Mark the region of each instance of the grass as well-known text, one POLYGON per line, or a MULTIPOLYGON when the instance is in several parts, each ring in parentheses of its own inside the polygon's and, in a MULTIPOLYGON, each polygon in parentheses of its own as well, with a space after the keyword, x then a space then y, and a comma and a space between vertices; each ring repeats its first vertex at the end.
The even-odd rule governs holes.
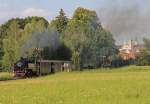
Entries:
POLYGON ((149 104, 150 100, 150 67, 141 67, 129 66, 131 67, 126 67, 114 70, 102 70, 77 72, 65 73, 57 73, 53 75, 38 78, 30 79, 13 80, 4 82, 0 82, 0 104, 149 104))
POLYGON ((13 73, 5 72, 0 72, 0 81, 11 80, 13 79, 13 73))
POLYGON ((94 72, 108 72, 106 73, 115 72, 144 72, 142 71, 146 72, 144 71, 150 71, 150 66, 137 66, 131 65, 133 66, 129 66, 117 68, 102 68, 95 70, 88 69, 85 71, 91 72, 89 73, 94 72))

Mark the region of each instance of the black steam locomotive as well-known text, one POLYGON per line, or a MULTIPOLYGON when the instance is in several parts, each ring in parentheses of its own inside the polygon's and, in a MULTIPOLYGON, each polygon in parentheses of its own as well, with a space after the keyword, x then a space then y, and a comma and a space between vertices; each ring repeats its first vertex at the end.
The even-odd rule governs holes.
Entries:
POLYGON ((36 57, 30 58, 19 58, 21 59, 17 61, 14 65, 14 76, 17 77, 27 77, 38 76, 43 75, 52 74, 58 71, 63 71, 61 70, 65 68, 67 69, 71 69, 71 61, 57 60, 43 60, 41 56, 41 52, 44 50, 41 48, 36 48, 35 50, 37 54, 36 57))
POLYGON ((71 70, 71 61, 57 60, 41 60, 43 59, 37 60, 32 60, 28 58, 20 58, 20 60, 15 63, 14 66, 14 76, 17 77, 21 78, 28 77, 38 76, 42 75, 53 74, 53 73, 66 70, 69 71, 71 70))
POLYGON ((35 76, 39 75, 39 71, 40 73, 39 69, 40 71, 39 64, 39 63, 33 60, 31 60, 27 58, 19 58, 21 59, 17 61, 14 65, 14 71, 15 77, 28 77, 35 76))

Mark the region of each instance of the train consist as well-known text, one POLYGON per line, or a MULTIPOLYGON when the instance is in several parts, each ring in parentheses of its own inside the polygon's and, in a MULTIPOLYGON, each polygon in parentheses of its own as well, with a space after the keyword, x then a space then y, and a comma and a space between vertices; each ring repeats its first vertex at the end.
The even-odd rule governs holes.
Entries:
POLYGON ((14 64, 14 76, 17 77, 27 77, 38 76, 43 75, 52 74, 56 72, 63 71, 69 71, 67 72, 71 71, 71 63, 70 61, 54 60, 41 60, 33 61, 26 58, 22 58, 14 64))
POLYGON ((21 59, 17 61, 14 65, 14 76, 17 77, 28 77, 37 76, 50 74, 61 71, 69 71, 67 72, 71 71, 71 61, 55 60, 43 60, 42 58, 36 59, 36 58, 32 60, 33 59, 25 58, 19 58, 21 59))

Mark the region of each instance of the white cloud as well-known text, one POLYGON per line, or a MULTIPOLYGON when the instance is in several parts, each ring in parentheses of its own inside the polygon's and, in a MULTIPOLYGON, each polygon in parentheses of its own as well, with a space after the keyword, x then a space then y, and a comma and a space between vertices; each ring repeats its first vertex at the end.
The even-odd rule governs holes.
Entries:
POLYGON ((30 16, 40 16, 44 17, 49 15, 49 12, 46 10, 38 8, 28 8, 24 10, 22 15, 25 17, 30 16))

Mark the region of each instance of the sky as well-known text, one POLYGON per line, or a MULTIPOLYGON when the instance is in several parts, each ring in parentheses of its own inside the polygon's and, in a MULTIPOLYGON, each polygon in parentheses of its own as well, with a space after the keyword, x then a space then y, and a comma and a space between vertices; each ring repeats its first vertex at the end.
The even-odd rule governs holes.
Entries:
POLYGON ((66 13, 66 15, 70 17, 75 9, 80 6, 83 7, 96 10, 98 9, 100 5, 98 4, 103 4, 102 2, 105 0, 0 0, 0 23, 3 23, 9 19, 13 17, 18 17, 35 16, 43 16, 48 20, 50 20, 54 18, 58 13, 61 8, 63 8, 66 13))
POLYGON ((111 31, 114 35, 114 36, 118 43, 131 39, 136 40, 140 42, 143 37, 150 38, 150 5, 150 0, 0 0, 0 24, 4 23, 9 19, 18 17, 23 18, 29 16, 41 16, 45 18, 49 21, 53 19, 57 16, 60 9, 63 8, 65 12, 68 17, 71 17, 74 11, 77 7, 83 7, 89 9, 95 10, 97 13, 104 28, 105 28, 111 31))

